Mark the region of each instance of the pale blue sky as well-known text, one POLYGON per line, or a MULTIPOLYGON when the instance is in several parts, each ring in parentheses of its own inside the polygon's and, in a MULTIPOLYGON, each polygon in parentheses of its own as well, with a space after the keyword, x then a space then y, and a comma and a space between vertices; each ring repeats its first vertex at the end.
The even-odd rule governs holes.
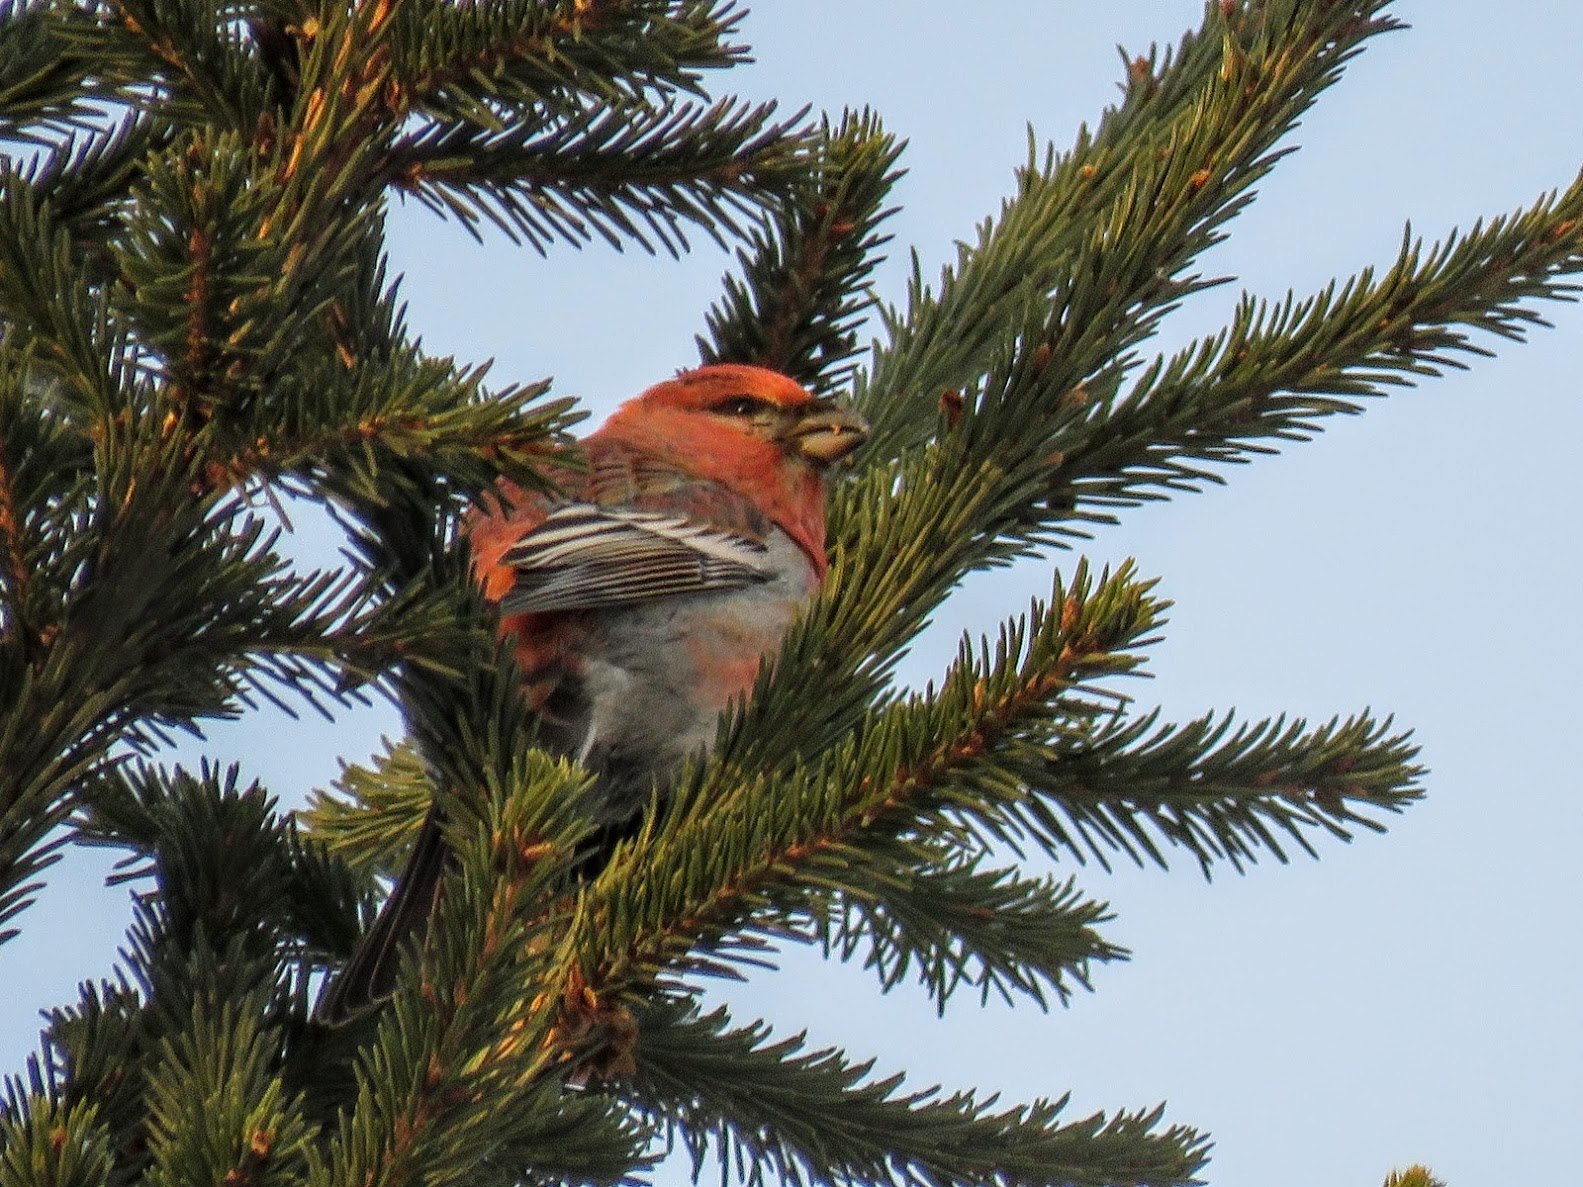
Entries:
MULTIPOLYGON (((1369 706, 1416 728, 1430 771, 1427 800, 1382 836, 1322 848, 1322 860, 1203 880, 1191 869, 1083 873, 1086 889, 1116 906, 1111 938, 1135 950, 1132 962, 1098 969, 1094 992, 1049 1015, 959 1002, 939 1021, 921 992, 878 994, 868 973, 824 966, 804 953, 727 995, 742 1020, 758 1015, 931 1083, 1003 1091, 1010 1100, 1072 1092, 1072 1115, 1168 1101, 1168 1118, 1209 1129, 1217 1144, 1206 1178, 1218 1187, 1371 1187, 1392 1167, 1425 1160, 1455 1187, 1552 1182, 1571 1164, 1583 1091, 1582 933, 1575 916, 1583 819, 1572 752, 1583 647, 1571 620, 1581 573, 1577 534, 1583 308, 1552 306, 1557 328, 1462 373, 1398 395, 1284 455, 1229 472, 1229 486, 1129 514, 1086 551, 1100 561, 1132 556, 1176 604, 1137 700, 1180 718, 1232 706, 1251 718, 1285 710, 1319 719, 1369 706)), ((1419 0, 1394 9, 1415 27, 1374 43, 1293 137, 1303 150, 1281 166, 1205 267, 1237 282, 1196 302, 1169 325, 1163 347, 1222 322, 1242 285, 1272 297, 1391 259, 1406 220, 1431 237, 1567 184, 1583 160, 1583 6, 1419 0)), ((906 247, 916 246, 930 275, 997 205, 1026 149, 1026 124, 1061 147, 1115 95, 1117 41, 1137 50, 1199 21, 1191 0, 887 4, 806 0, 758 7, 744 27, 759 64, 719 79, 720 88, 828 109, 872 103, 910 144, 883 293, 900 300, 906 247)), ((412 207, 396 216, 391 248, 413 323, 433 351, 495 361, 497 383, 555 375, 557 392, 585 397, 596 413, 694 358, 692 340, 726 261, 707 241, 684 263, 597 248, 540 258, 494 241, 482 248, 412 207)), ((69 998, 76 979, 105 973, 128 915, 125 891, 97 891, 103 854, 73 855, 5 953, 4 1068, 31 1049, 37 1008, 69 998)), ((381 709, 330 726, 269 716, 215 733, 209 753, 236 760, 293 803, 397 724, 381 709)), ((945 666, 961 629, 987 630, 1049 588, 1049 565, 1028 564, 965 589, 902 674, 920 682, 945 666)))

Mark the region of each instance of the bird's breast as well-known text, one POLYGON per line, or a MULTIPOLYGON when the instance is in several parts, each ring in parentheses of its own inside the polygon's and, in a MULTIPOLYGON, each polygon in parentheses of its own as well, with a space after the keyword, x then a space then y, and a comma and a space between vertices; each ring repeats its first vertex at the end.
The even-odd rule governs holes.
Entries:
POLYGON ((578 684, 576 700, 587 708, 587 730, 578 757, 602 778, 613 819, 619 819, 642 807, 656 776, 662 779, 687 757, 712 745, 721 713, 735 697, 751 692, 763 658, 776 653, 800 605, 817 590, 819 579, 806 555, 783 531, 770 532, 767 564, 770 580, 741 589, 660 600, 591 614, 581 670, 567 675, 578 684))

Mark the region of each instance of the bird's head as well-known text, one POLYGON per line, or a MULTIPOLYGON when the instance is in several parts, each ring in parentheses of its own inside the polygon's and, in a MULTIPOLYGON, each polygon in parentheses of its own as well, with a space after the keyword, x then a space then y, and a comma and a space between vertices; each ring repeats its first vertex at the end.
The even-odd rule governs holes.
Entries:
POLYGON ((857 448, 867 438, 868 426, 859 415, 832 399, 817 397, 783 374, 748 365, 716 364, 687 371, 653 387, 621 406, 599 431, 598 436, 615 439, 700 478, 720 483, 746 496, 799 543, 820 573, 824 571, 824 473, 829 466, 857 448))
POLYGON ((728 473, 713 473, 716 461, 734 470, 736 462, 752 459, 757 465, 790 465, 820 470, 850 453, 866 439, 868 429, 862 418, 833 399, 816 397, 785 375, 764 368, 734 364, 715 364, 684 372, 651 388, 616 410, 602 432, 642 445, 685 468, 729 481, 728 473))

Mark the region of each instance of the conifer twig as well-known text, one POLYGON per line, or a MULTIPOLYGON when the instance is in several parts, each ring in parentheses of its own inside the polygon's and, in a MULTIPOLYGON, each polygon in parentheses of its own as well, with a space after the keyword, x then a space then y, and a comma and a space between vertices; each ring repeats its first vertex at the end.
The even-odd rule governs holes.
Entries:
POLYGON ((1065 1099, 994 1111, 992 1102, 964 1092, 946 1096, 938 1089, 904 1092, 901 1075, 874 1078, 872 1063, 852 1063, 837 1050, 807 1050, 803 1034, 775 1041, 762 1023, 736 1029, 723 1009, 704 1016, 661 1003, 645 1010, 640 1019, 638 1102, 661 1120, 679 1125, 698 1174, 712 1143, 723 1166, 737 1165, 752 1183, 768 1173, 791 1183, 953 1184, 1016 1187, 1062 1183, 1108 1187, 1119 1182, 1161 1186, 1187 1183, 1206 1159, 1205 1139, 1187 1127, 1157 1128, 1161 1113, 1095 1115, 1065 1123, 1065 1099))

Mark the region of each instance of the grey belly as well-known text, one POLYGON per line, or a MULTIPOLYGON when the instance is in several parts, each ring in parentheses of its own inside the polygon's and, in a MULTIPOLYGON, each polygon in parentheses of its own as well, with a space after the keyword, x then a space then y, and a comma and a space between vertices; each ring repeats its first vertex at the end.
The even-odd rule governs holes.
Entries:
POLYGON ((714 743, 720 715, 735 695, 749 691, 758 658, 776 653, 799 604, 813 591, 818 581, 804 553, 778 531, 772 539, 769 558, 776 575, 772 580, 743 589, 662 600, 608 613, 594 636, 600 644, 586 659, 579 699, 586 708, 588 726, 578 758, 601 779, 602 823, 619 823, 643 809, 657 780, 662 786, 688 756, 707 750, 714 743), (739 681, 723 674, 721 664, 734 658, 739 681))

